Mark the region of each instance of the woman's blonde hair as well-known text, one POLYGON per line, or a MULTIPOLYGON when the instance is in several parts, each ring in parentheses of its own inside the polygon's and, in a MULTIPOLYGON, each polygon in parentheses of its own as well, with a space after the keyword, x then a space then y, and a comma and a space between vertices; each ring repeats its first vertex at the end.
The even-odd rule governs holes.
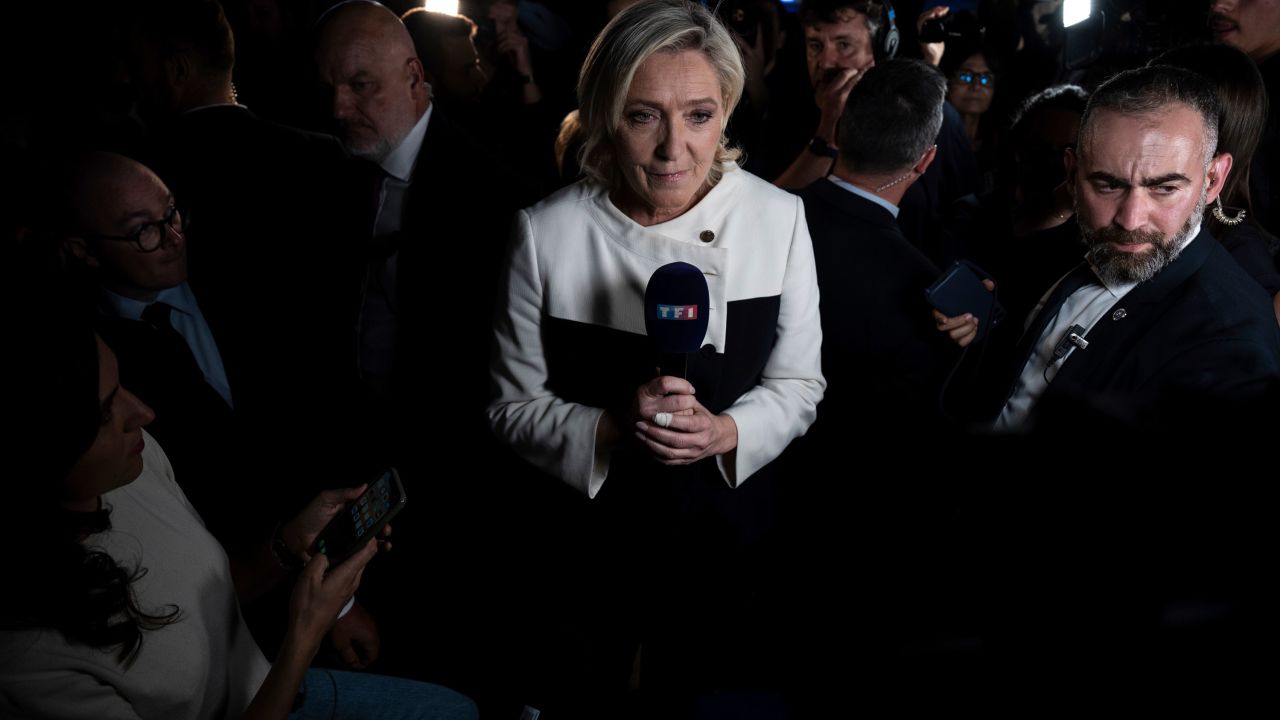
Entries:
POLYGON ((595 39, 582 69, 578 85, 582 143, 580 163, 585 175, 611 188, 617 187, 621 177, 614 156, 613 138, 618 128, 629 87, 637 69, 655 53, 693 50, 703 53, 717 75, 723 102, 720 139, 713 164, 708 173, 708 184, 715 185, 728 163, 737 160, 741 153, 738 148, 729 147, 725 127, 743 91, 745 75, 740 53, 729 33, 713 15, 701 6, 684 0, 649 0, 635 5, 616 16, 595 39))

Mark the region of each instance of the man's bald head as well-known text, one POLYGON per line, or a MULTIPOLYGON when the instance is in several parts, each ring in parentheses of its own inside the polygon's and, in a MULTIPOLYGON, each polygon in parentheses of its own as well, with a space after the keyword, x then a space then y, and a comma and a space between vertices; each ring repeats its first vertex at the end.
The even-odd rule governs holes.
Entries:
POLYGON ((174 212, 175 199, 163 181, 147 167, 127 157, 112 153, 96 152, 85 155, 72 169, 66 193, 68 213, 71 223, 66 232, 68 252, 97 272, 104 286, 121 295, 146 300, 162 290, 179 285, 188 278, 185 238, 181 231, 184 219, 174 212), (136 240, 145 233, 158 233, 158 247, 144 252, 136 240))
POLYGON ((125 156, 109 152, 90 152, 79 158, 71 169, 66 195, 67 205, 73 221, 72 231, 88 230, 100 234, 115 234, 115 224, 121 207, 132 189, 146 184, 163 183, 149 168, 125 156))
POLYGON ((396 15, 380 4, 365 2, 351 2, 337 7, 321 19, 318 29, 316 59, 320 81, 332 91, 332 113, 339 126, 344 142, 352 153, 380 163, 401 142, 429 106, 429 94, 422 68, 409 33, 396 15))

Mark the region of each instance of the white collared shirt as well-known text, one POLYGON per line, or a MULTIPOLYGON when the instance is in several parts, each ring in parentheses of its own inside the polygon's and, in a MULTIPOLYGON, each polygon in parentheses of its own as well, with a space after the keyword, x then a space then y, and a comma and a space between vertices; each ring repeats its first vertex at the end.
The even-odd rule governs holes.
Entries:
POLYGON ((899 207, 883 198, 868 191, 858 187, 834 175, 827 175, 827 179, 839 187, 858 196, 863 198, 883 207, 891 213, 895 219, 899 216, 899 207))
POLYGON ((414 170, 420 153, 434 105, 431 104, 400 143, 388 155, 379 165, 387 175, 380 193, 380 202, 375 229, 375 235, 380 235, 397 232, 401 229, 403 218, 403 202, 404 196, 412 180, 414 170))
MULTIPOLYGON (((367 284, 359 324, 360 349, 359 362, 362 373, 366 380, 376 385, 390 377, 397 327, 394 306, 397 291, 398 253, 393 253, 385 262, 368 269, 374 275, 367 284)), ((403 227, 404 202, 422 146, 434 105, 431 104, 404 138, 379 165, 386 175, 381 185, 378 210, 374 228, 374 237, 380 237, 399 233, 403 227)))
MULTIPOLYGON (((1138 284, 1134 283, 1107 286, 1099 282, 1087 284, 1074 292, 1065 300, 1056 316, 1046 327, 1018 379, 1013 392, 994 425, 997 431, 1013 431, 1021 429, 1036 404, 1067 359, 1077 350, 1073 343, 1061 360, 1054 360, 1054 350, 1074 325, 1085 327, 1085 334, 1138 284)), ((1028 328, 1039 314, 1060 283, 1066 278, 1065 274, 1041 299, 1035 310, 1028 318, 1028 328)), ((1179 253, 1199 234, 1199 224, 1183 240, 1179 253)))

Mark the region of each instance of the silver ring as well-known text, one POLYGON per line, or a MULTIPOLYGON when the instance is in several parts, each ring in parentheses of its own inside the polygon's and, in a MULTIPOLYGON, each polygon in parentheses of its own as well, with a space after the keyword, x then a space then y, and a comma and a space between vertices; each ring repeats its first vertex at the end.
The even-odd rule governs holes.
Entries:
POLYGON ((672 413, 660 412, 653 415, 653 422, 660 427, 667 428, 671 425, 673 417, 672 413))

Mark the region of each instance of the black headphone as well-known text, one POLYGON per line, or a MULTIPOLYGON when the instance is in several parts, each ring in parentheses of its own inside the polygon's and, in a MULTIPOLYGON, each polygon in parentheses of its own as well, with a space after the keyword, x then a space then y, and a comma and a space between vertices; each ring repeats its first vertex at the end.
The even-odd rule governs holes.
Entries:
POLYGON ((896 24, 896 12, 889 0, 879 0, 882 9, 880 28, 877 36, 873 42, 877 60, 883 60, 892 59, 898 50, 900 42, 900 34, 896 24))

